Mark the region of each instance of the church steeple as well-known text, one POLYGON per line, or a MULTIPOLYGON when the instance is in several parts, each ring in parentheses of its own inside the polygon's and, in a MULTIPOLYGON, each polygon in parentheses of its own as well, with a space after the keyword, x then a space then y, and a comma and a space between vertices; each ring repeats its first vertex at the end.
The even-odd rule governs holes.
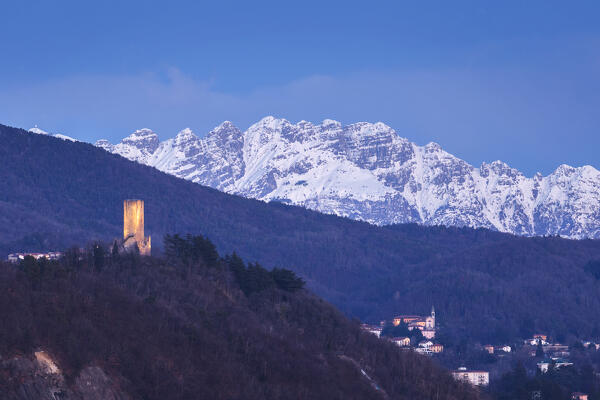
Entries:
POLYGON ((431 314, 432 318, 436 319, 435 318, 435 310, 433 305, 432 304, 431 314))

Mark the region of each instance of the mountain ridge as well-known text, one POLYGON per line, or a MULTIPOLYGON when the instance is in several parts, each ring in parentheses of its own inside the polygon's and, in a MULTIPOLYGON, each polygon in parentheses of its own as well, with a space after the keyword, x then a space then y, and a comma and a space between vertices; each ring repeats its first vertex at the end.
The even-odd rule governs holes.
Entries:
POLYGON ((600 172, 591 166, 573 167, 563 164, 546 177, 538 173, 529 178, 518 170, 499 160, 476 167, 442 149, 440 145, 433 142, 420 146, 398 135, 394 129, 382 123, 360 122, 344 126, 338 121, 326 119, 319 126, 303 120, 295 124, 268 115, 243 132, 229 121, 225 121, 200 139, 188 127, 170 139, 160 142, 157 134, 148 129, 136 131, 115 146, 104 139, 96 142, 96 146, 179 177, 229 193, 266 201, 279 201, 379 225, 410 223, 433 225, 480 227, 526 236, 559 235, 575 239, 600 237, 600 172), (143 130, 144 140, 139 139, 143 130))
POLYGON ((406 224, 383 227, 276 202, 265 202, 229 194, 179 178, 82 142, 72 142, 0 125, 0 155, 4 168, 0 170, 0 185, 8 190, 0 191, 0 257, 15 252, 60 250, 99 240, 109 242, 122 235, 123 199, 137 198, 145 200, 145 229, 153 238, 153 251, 158 249, 165 234, 183 232, 210 236, 221 254, 237 253, 246 260, 257 261, 268 267, 288 267, 304 278, 309 288, 337 306, 345 313, 372 324, 397 314, 422 314, 435 306, 449 344, 466 338, 488 343, 506 342, 516 337, 526 338, 539 331, 558 336, 596 337, 600 329, 600 300, 597 295, 600 282, 594 272, 600 258, 600 240, 569 240, 556 237, 520 237, 492 230, 406 224))

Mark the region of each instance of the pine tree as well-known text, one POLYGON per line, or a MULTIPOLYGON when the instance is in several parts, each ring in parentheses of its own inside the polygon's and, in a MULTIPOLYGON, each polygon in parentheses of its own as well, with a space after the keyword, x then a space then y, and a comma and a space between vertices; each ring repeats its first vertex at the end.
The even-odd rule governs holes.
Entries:
POLYGON ((99 243, 97 243, 93 245, 93 261, 94 267, 96 271, 101 271, 104 266, 105 252, 104 247, 99 243))
POLYGON ((305 282, 292 271, 287 269, 274 268, 271 272, 273 279, 279 288, 288 291, 295 291, 303 288, 305 283, 305 282))
POLYGON ((538 341, 538 343, 536 351, 536 357, 544 357, 544 350, 541 341, 538 341))

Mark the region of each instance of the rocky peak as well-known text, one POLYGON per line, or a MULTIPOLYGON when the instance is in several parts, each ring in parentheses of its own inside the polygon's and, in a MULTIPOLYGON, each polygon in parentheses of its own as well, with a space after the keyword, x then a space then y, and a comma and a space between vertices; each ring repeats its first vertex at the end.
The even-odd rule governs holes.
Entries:
POLYGON ((576 168, 573 167, 565 164, 561 164, 554 172, 553 175, 558 175, 567 176, 572 174, 576 172, 576 168))
POLYGON ((242 132, 235 125, 228 121, 223 122, 223 123, 216 127, 207 134, 207 138, 214 137, 232 139, 242 139, 242 132))
POLYGON ((213 155, 226 158, 230 160, 234 158, 240 158, 244 140, 243 133, 234 125, 228 121, 225 122, 216 127, 207 134, 206 139, 207 146, 210 146, 210 151, 213 155))
POLYGON ((214 129, 212 130, 214 131, 233 130, 239 131, 239 129, 230 121, 224 121, 218 126, 214 129))
POLYGON ((341 128, 342 124, 338 121, 330 119, 324 119, 321 124, 321 125, 325 130, 325 128, 329 129, 334 128, 341 128))
POLYGON ((186 128, 182 130, 175 136, 175 142, 180 145, 198 141, 199 139, 193 132, 190 128, 186 128))
POLYGON ((96 147, 100 147, 108 151, 112 151, 114 147, 108 140, 104 139, 100 139, 95 142, 95 145, 96 147))
POLYGON ((121 143, 126 144, 151 153, 157 149, 159 145, 159 140, 158 135, 151 130, 146 128, 144 128, 135 131, 127 137, 123 139, 121 143))
POLYGON ((441 146, 437 143, 433 142, 430 142, 424 146, 425 151, 428 153, 433 153, 442 151, 442 150, 441 146))
POLYGON ((479 169, 481 176, 485 177, 489 176, 490 172, 498 176, 509 177, 515 177, 523 174, 519 171, 510 167, 509 165, 499 160, 497 160, 489 164, 484 162, 479 169))

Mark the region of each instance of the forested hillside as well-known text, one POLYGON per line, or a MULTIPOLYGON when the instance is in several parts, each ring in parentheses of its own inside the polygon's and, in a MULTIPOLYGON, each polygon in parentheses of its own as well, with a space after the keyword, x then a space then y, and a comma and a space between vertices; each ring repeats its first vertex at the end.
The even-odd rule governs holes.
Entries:
POLYGON ((289 270, 279 269, 270 271, 257 264, 247 264, 234 254, 221 259, 208 239, 201 237, 169 237, 166 258, 140 257, 134 254, 112 254, 96 244, 83 253, 71 249, 60 262, 36 261, 30 257, 18 265, 0 263, 0 362, 0 393, 8 398, 23 400, 53 399, 53 392, 66 400, 80 399, 81 392, 111 393, 110 397, 87 396, 82 398, 157 399, 480 399, 477 390, 455 382, 449 374, 426 357, 398 349, 396 345, 361 331, 358 322, 349 320, 327 303, 302 288, 303 282, 289 270), (33 370, 27 359, 35 351, 44 351, 62 374, 33 370), (92 383, 80 384, 82 372, 92 383))
POLYGON ((0 125, 0 254, 26 250, 54 250, 96 239, 108 240, 122 233, 122 200, 128 198, 140 198, 146 202, 146 230, 156 245, 166 233, 188 232, 210 236, 221 253, 238 252, 243 258, 270 267, 289 267, 305 279, 308 287, 349 315, 373 322, 392 317, 394 313, 426 313, 435 304, 439 321, 449 343, 465 339, 496 342, 510 337, 527 336, 536 329, 555 336, 576 335, 582 337, 597 336, 600 322, 600 262, 600 241, 574 241, 557 238, 522 238, 481 229, 422 227, 415 225, 379 227, 280 204, 271 204, 229 195, 176 178, 89 145, 29 133, 0 125))

